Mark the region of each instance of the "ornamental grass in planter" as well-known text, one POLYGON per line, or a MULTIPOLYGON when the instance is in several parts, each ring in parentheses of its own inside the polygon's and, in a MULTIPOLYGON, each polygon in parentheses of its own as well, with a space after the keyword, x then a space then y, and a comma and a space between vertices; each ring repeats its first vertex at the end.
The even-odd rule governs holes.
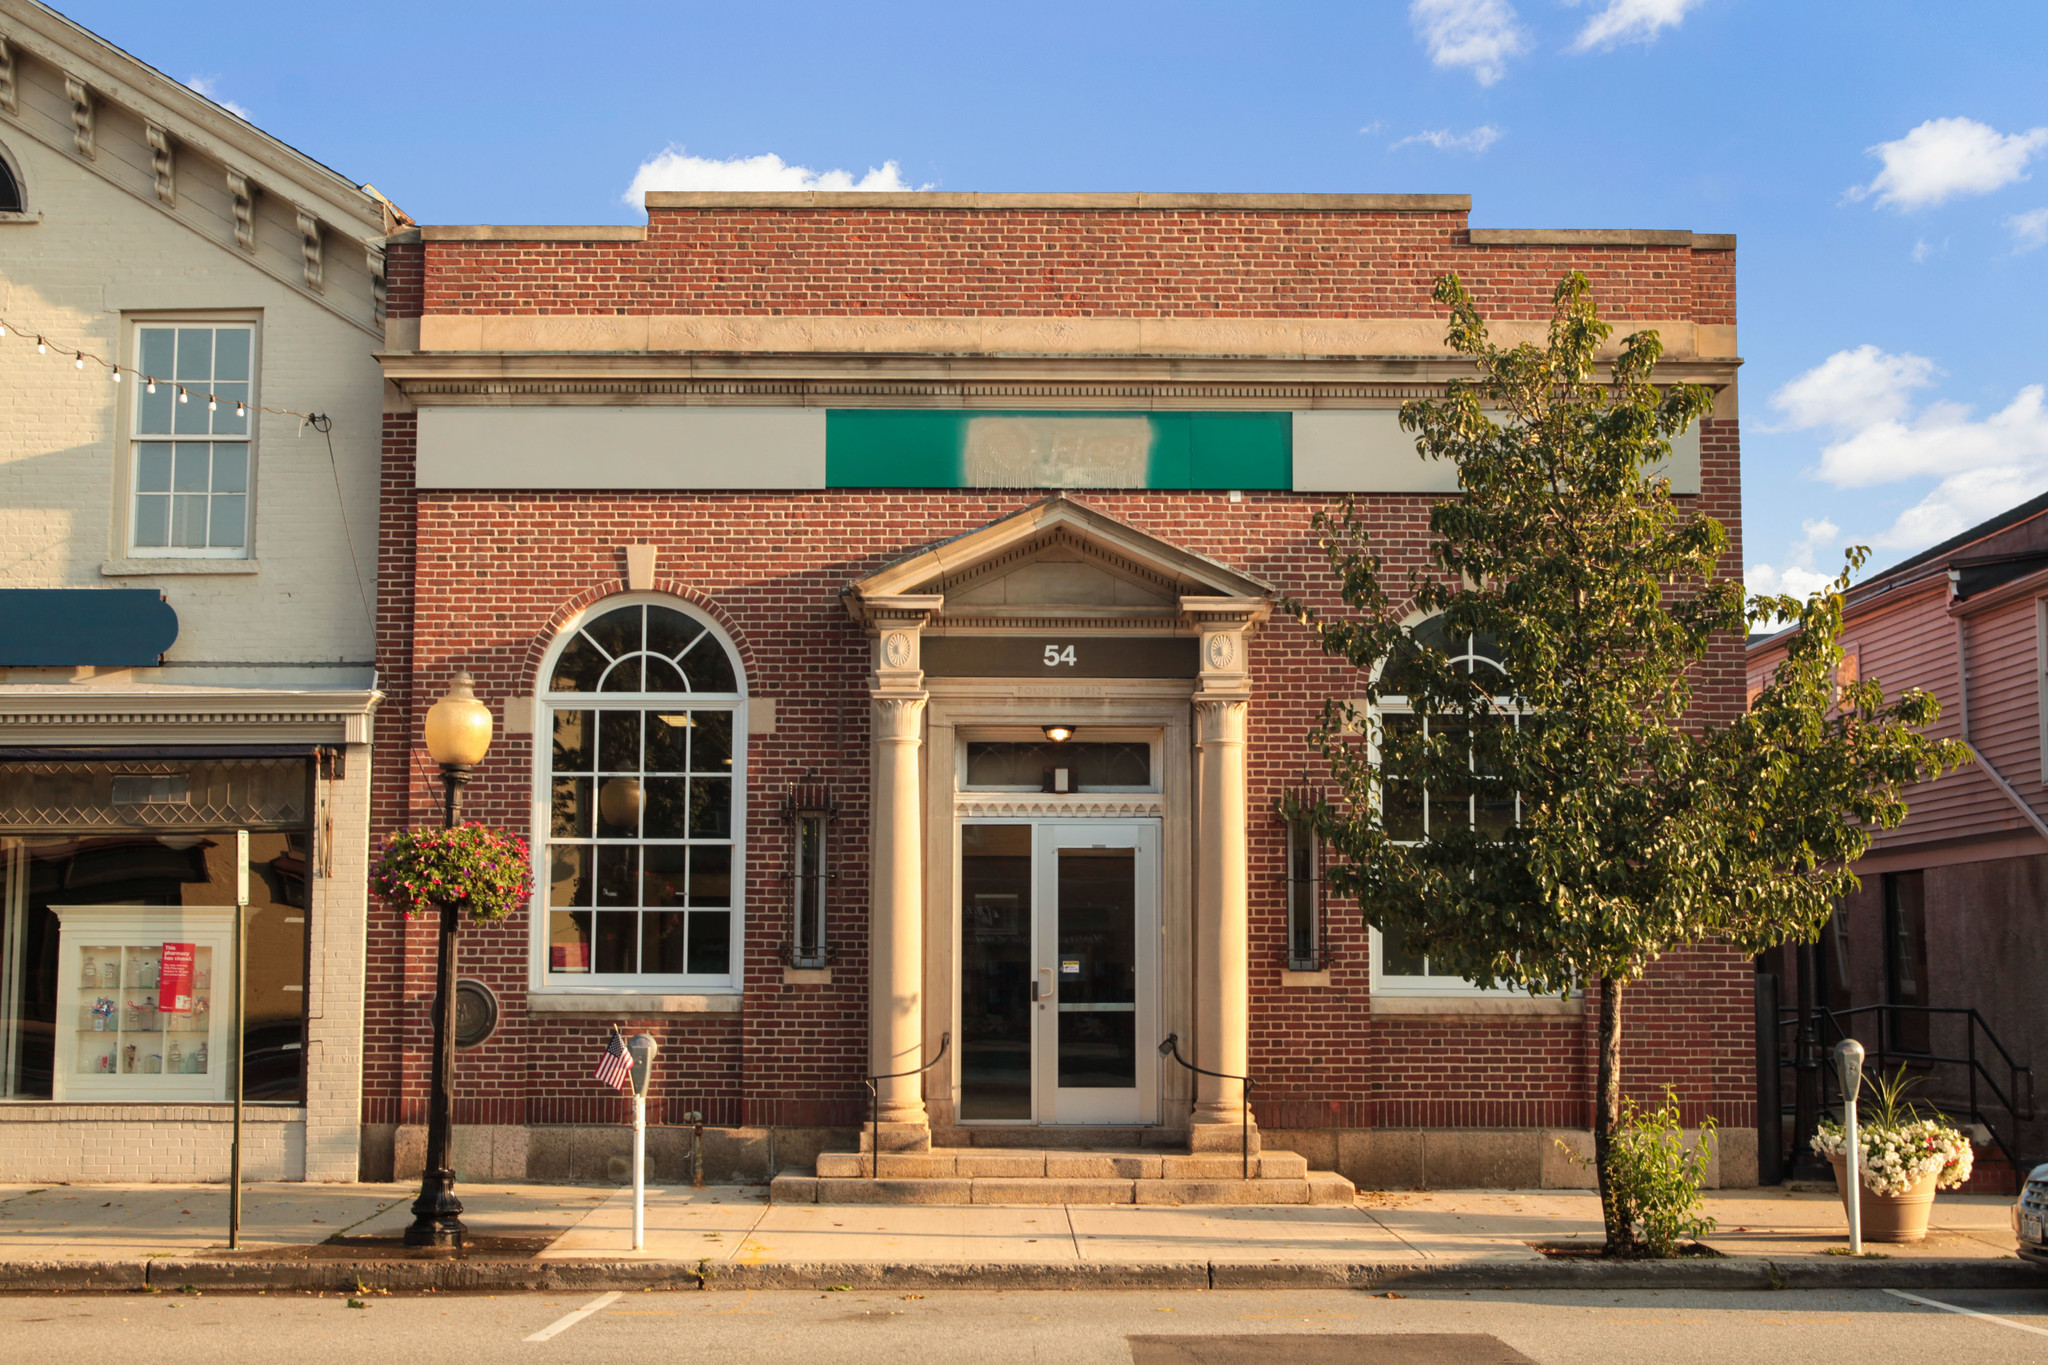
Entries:
MULTIPOLYGON (((1889 1077, 1880 1076, 1868 1086, 1869 1099, 1858 1106, 1859 1175, 1862 1234, 1866 1241, 1915 1242, 1925 1238, 1937 1188, 1955 1188, 1969 1179, 1973 1164, 1973 1148, 1967 1136, 1938 1113, 1924 1113, 1905 1096, 1920 1080, 1908 1076, 1903 1062, 1889 1077)), ((1822 1121, 1811 1148, 1831 1161, 1846 1214, 1848 1193, 1845 1132, 1840 1122, 1822 1121)))

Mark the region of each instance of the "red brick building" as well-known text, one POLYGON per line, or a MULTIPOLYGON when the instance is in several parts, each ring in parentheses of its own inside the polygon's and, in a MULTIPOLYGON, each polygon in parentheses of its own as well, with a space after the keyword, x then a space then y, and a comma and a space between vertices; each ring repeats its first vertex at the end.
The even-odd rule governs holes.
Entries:
MULTIPOLYGON (((1243 1102, 1236 1082, 1193 1078, 1158 1049, 1168 1035, 1202 1068, 1253 1077, 1254 1135, 1370 1185, 1579 1183, 1548 1137, 1587 1128, 1596 1011, 1585 1003, 1478 992, 1368 931, 1357 907, 1323 897, 1313 855, 1275 813, 1283 791, 1317 780, 1307 734, 1325 698, 1355 695, 1358 680, 1270 607, 1276 598, 1334 599, 1309 519, 1353 492, 1395 556, 1422 556, 1430 501, 1456 484, 1398 432, 1396 408, 1458 372, 1429 289, 1455 269, 1505 336, 1540 336, 1557 276, 1583 269, 1620 331, 1658 327, 1671 376, 1715 386, 1717 413, 1673 452, 1674 488, 1739 530, 1733 238, 1686 233, 1473 231, 1463 196, 653 194, 646 228, 428 227, 390 244, 375 831, 435 819, 439 788, 420 741, 424 708, 465 668, 501 720, 466 811, 533 839, 537 890, 532 914, 464 937, 463 971, 496 996, 496 1031, 461 1055, 457 1160, 469 1177, 602 1177, 624 1150, 623 1102, 588 1077, 613 1022, 660 1038, 655 1121, 705 1115, 714 1175, 802 1168, 868 1118, 866 1075, 928 1068, 879 1085, 883 1148, 1119 1146, 1237 1153, 1243 1102)), ((1750 964, 1710 948, 1668 958, 1630 999, 1629 1075, 1723 1125, 1722 1182, 1755 1178, 1750 964)), ((433 932, 386 915, 371 928, 364 1172, 417 1171, 427 1082, 433 932)), ((1730 639, 1701 696, 1719 714, 1742 706, 1742 642, 1730 639)))

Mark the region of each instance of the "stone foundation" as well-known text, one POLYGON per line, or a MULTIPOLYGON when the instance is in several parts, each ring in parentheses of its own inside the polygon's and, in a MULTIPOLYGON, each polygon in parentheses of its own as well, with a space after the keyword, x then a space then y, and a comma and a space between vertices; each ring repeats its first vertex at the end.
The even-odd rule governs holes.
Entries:
MULTIPOLYGON (((1253 1130, 1267 1149, 1299 1153, 1311 1169, 1340 1173, 1362 1189, 1565 1189, 1594 1187, 1592 1169, 1573 1163, 1556 1144, 1561 1140, 1581 1155, 1591 1156, 1591 1132, 1566 1129, 1326 1129, 1253 1130)), ((629 1182, 632 1134, 626 1125, 523 1126, 457 1126, 454 1147, 459 1181, 629 1182)), ((822 1151, 862 1151, 867 1131, 848 1128, 705 1128, 705 1178, 710 1183, 765 1183, 782 1171, 812 1172, 822 1151)), ((1064 1148, 1155 1145, 1138 1137, 1169 1136, 1179 1146, 1186 1135, 1158 1130, 1092 1130, 1047 1128, 1027 1141, 1022 1130, 947 1129, 946 1145, 1064 1148), (956 1141, 963 1135, 997 1138, 991 1143, 956 1141)), ((417 1180, 424 1157, 424 1126, 364 1125, 362 1180, 417 1180)), ((1757 1148, 1754 1128, 1719 1129, 1706 1175, 1707 1188, 1745 1188, 1757 1183, 1757 1148)), ((691 1129, 650 1127, 648 1134, 649 1179, 673 1183, 690 1178, 691 1129)), ((1236 1153, 1236 1129, 1226 1154, 1236 1153)))
MULTIPOLYGON (((1597 1183, 1592 1169, 1571 1160, 1557 1145, 1561 1141, 1582 1158, 1592 1156, 1592 1134, 1586 1130, 1556 1129, 1329 1129, 1267 1130, 1268 1144, 1304 1155, 1312 1168, 1336 1171, 1363 1189, 1591 1189, 1597 1183)), ((1757 1140, 1754 1128, 1717 1129, 1705 1176, 1706 1188, 1749 1188, 1758 1180, 1757 1140)), ((1688 1145, 1697 1138, 1696 1130, 1686 1130, 1688 1145)))

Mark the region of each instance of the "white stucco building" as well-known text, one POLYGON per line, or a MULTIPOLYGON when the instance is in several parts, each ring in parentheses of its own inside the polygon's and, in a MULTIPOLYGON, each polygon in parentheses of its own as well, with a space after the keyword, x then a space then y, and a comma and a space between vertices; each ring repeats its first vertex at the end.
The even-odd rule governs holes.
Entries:
POLYGON ((373 660, 384 237, 400 219, 380 197, 29 0, 0 0, 0 390, 0 732, 0 1180, 222 1179, 238 1059, 251 1108, 246 1170, 255 1178, 355 1179, 361 1098, 369 720, 379 699, 373 660), (249 835, 248 1015, 240 1047, 228 1006, 238 830, 249 835))

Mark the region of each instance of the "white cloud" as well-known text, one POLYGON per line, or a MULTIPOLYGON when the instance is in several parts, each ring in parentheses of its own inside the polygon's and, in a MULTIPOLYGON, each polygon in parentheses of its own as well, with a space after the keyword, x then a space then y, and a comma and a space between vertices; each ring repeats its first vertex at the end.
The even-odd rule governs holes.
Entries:
POLYGON ((253 114, 249 109, 222 95, 219 91, 219 76, 195 76, 183 81, 186 87, 246 121, 253 121, 253 114))
POLYGON ((1831 581, 1835 575, 1817 570, 1814 566, 1815 555, 1840 541, 1840 529, 1831 521, 1824 517, 1803 521, 1801 538, 1790 546, 1786 563, 1781 567, 1765 563, 1752 564, 1745 573, 1745 585, 1752 594, 1789 594, 1803 598, 1831 581))
POLYGON ((1930 243, 1925 238, 1916 240, 1910 254, 1915 263, 1924 263, 1933 256, 1945 253, 1951 240, 1945 236, 1938 245, 1930 243))
POLYGON ((1746 588, 1752 595, 1785 594, 1803 598, 1833 581, 1835 575, 1806 567, 1788 565, 1781 569, 1766 563, 1750 565, 1744 574, 1746 588))
POLYGON ((1465 134, 1456 134, 1447 129, 1425 131, 1399 140, 1392 144, 1388 150, 1395 150, 1412 145, 1425 145, 1440 151, 1459 151, 1477 154, 1485 151, 1498 140, 1501 134, 1497 127, 1489 124, 1480 126, 1465 134))
POLYGON ((929 185, 914 186, 903 180, 897 161, 891 160, 857 178, 852 172, 836 169, 821 172, 788 163, 774 153, 720 160, 689 155, 681 146, 672 146, 640 165, 622 199, 635 207, 644 207, 644 195, 649 191, 846 191, 891 192, 930 189, 929 185))
POLYGON ((1412 0, 1408 14, 1415 30, 1426 46, 1433 64, 1446 68, 1467 67, 1482 86, 1491 86, 1505 76, 1505 62, 1529 49, 1529 36, 1518 24, 1516 12, 1508 0, 1412 0))
POLYGON ((1862 488, 1932 477, 1936 485, 1885 530, 1867 539, 1878 548, 1922 549, 2048 488, 2048 388, 2037 384, 2022 388, 2003 409, 1979 420, 1969 406, 1937 400, 1914 410, 1912 391, 1931 385, 1937 372, 1932 360, 1909 354, 1889 354, 1868 345, 1834 355, 1781 388, 1769 404, 1786 417, 1781 429, 1826 430, 1832 438, 1822 449, 1817 476, 1838 488, 1862 488))
MULTIPOLYGON (((1704 0, 1606 0, 1605 8, 1590 18, 1575 40, 1572 50, 1581 52, 1597 49, 1608 49, 1627 42, 1652 43, 1663 29, 1677 26, 1689 10, 1698 6, 1704 0)), ((1567 0, 1575 5, 1585 0, 1567 0)))
POLYGON ((1858 201, 1875 193, 1878 205, 1909 211, 1933 207, 1959 196, 1986 194, 2025 178, 2027 162, 2048 145, 2048 126, 2006 136, 1969 118, 1945 118, 1926 121, 1899 139, 1866 149, 1883 162, 1883 170, 1868 184, 1850 188, 1846 198, 1858 201))
POLYGON ((1373 135, 1382 131, 1385 127, 1385 120, 1376 120, 1371 123, 1358 128, 1359 135, 1373 135))
POLYGON ((1801 430, 1828 426, 1847 432, 1905 416, 1910 407, 1909 391, 1930 385, 1937 372, 1932 360, 1908 353, 1893 355, 1867 344, 1850 351, 1837 352, 1820 365, 1786 383, 1770 400, 1770 406, 1785 415, 1781 429, 1801 430))
POLYGON ((2032 210, 2006 218, 2005 224, 2014 237, 2014 254, 2023 254, 2048 244, 2048 207, 2032 210))

